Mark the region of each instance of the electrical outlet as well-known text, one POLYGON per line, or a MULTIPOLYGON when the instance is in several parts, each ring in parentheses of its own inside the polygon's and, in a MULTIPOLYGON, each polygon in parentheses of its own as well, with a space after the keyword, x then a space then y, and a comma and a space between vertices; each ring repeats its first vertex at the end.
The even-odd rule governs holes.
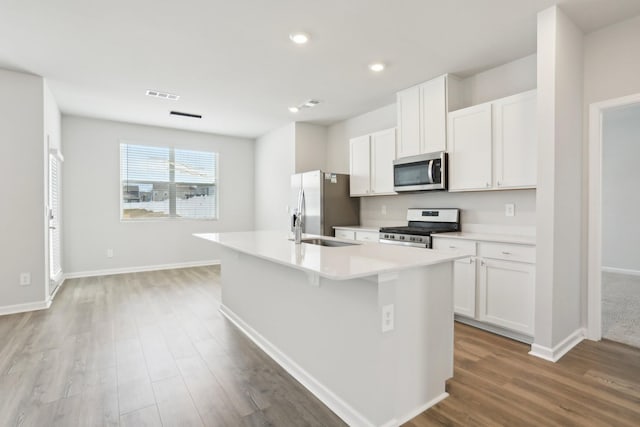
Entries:
POLYGON ((394 329, 394 307, 393 303, 382 307, 382 332, 386 332, 390 331, 394 329))
POLYGON ((106 254, 108 258, 113 258, 114 252, 113 254, 113 249, 107 249, 106 254))
POLYGON ((20 276, 20 285, 22 286, 26 286, 31 284, 31 274, 29 273, 21 273, 20 276))
POLYGON ((509 217, 513 217, 515 214, 515 205, 513 204, 505 204, 505 216, 509 217))
POLYGON ((387 215, 387 209, 386 205, 382 205, 381 210, 381 214, 383 215, 387 215))

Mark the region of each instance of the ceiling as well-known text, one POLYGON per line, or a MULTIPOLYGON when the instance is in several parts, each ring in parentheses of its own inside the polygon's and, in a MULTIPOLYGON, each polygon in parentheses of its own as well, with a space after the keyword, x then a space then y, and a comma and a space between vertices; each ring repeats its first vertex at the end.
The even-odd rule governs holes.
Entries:
POLYGON ((328 124, 392 103, 396 91, 444 73, 468 75, 536 52, 536 13, 557 2, 586 33, 640 13, 640 0, 330 0, 114 0, 98 2, 82 0, 0 0, 0 67, 32 73, 45 77, 63 113, 253 138, 294 120, 328 124), (287 108, 313 98, 323 101, 319 106, 293 115, 287 108), (297 29, 311 34, 311 42, 301 47, 290 42, 288 35, 297 29), (180 95, 178 102, 144 96, 147 88, 180 95), (168 116, 169 109, 203 115, 202 120, 168 116), (378 75, 368 70, 367 65, 376 60, 387 62, 387 69, 378 75))

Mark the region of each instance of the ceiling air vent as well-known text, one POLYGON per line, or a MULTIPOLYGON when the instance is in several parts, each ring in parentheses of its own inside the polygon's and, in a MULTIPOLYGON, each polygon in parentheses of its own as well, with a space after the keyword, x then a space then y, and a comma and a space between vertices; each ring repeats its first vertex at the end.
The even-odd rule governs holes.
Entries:
POLYGON ((147 90, 145 95, 149 96, 163 99, 167 99, 176 101, 181 97, 178 95, 172 94, 164 92, 153 90, 147 90))
POLYGON ((188 113, 176 111, 170 111, 170 115, 180 116, 185 117, 196 118, 201 119, 202 117, 202 115, 188 113))

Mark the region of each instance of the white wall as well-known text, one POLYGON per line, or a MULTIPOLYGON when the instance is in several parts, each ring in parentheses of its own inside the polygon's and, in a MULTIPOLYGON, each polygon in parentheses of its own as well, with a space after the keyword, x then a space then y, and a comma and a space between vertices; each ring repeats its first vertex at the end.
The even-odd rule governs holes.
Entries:
POLYGON ((333 124, 328 128, 327 137, 327 171, 338 173, 349 173, 349 139, 366 134, 390 128, 395 127, 397 122, 396 104, 394 103, 376 110, 333 124))
POLYGON ((535 204, 535 198, 536 190, 511 190, 507 191, 473 192, 451 193, 434 191, 387 196, 361 197, 361 221, 362 225, 383 226, 406 225, 406 213, 408 208, 457 208, 462 209, 461 218, 462 228, 474 227, 477 231, 481 225, 488 232, 512 232, 518 234, 533 234, 536 219, 535 204), (505 203, 513 203, 515 207, 515 217, 505 217, 505 203))
POLYGON ((640 15, 627 20, 604 28, 598 31, 586 35, 584 42, 584 95, 585 107, 592 103, 607 100, 632 94, 640 93, 640 15))
POLYGON ((46 281, 48 276, 45 261, 45 164, 43 82, 42 78, 22 73, 0 70, 0 164, 0 177, 3 183, 2 206, 0 217, 2 240, 0 247, 0 308, 15 305, 46 301, 46 281), (22 271, 31 273, 31 286, 19 286, 19 278, 22 271))
POLYGON ((582 109, 583 37, 581 31, 555 6, 538 13, 538 154, 536 275, 535 328, 534 354, 555 358, 554 347, 581 328, 583 282, 581 277, 583 240, 582 231, 582 109))
POLYGON ((255 229, 260 230, 279 229, 283 230, 289 228, 289 219, 287 209, 290 202, 291 175, 295 172, 295 123, 291 123, 285 126, 272 131, 256 140, 255 145, 255 229))
POLYGON ((637 164, 640 157, 640 104, 624 108, 605 112, 603 124, 602 199, 602 263, 603 267, 636 271, 640 274, 640 222, 637 217, 640 210, 640 193, 637 188, 640 181, 640 169, 637 164))
POLYGON ((65 153, 63 193, 64 219, 64 267, 67 274, 123 269, 169 264, 217 260, 215 246, 194 237, 191 233, 248 230, 253 229, 254 178, 253 171, 254 141, 245 139, 63 115, 62 131, 65 153), (127 222, 120 222, 119 140, 203 150, 213 150, 219 153, 219 220, 206 221, 191 220, 127 222), (113 258, 105 257, 108 247, 114 250, 113 258))
POLYGON ((537 54, 532 54, 527 56, 491 69, 476 74, 461 80, 460 84, 462 108, 490 101, 537 88, 536 69, 537 54))
POLYGON ((326 169, 327 141, 327 127, 303 122, 295 122, 295 172, 298 173, 316 170, 332 171, 326 169))

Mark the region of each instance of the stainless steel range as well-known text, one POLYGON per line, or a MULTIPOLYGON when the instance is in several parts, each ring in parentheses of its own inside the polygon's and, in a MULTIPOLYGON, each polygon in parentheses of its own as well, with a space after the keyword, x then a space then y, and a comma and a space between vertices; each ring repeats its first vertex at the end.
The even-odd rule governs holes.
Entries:
POLYGON ((407 215, 408 225, 397 227, 380 227, 379 243, 385 243, 427 248, 432 248, 431 237, 431 233, 458 231, 460 230, 460 209, 417 209, 413 208, 407 210, 407 215))

